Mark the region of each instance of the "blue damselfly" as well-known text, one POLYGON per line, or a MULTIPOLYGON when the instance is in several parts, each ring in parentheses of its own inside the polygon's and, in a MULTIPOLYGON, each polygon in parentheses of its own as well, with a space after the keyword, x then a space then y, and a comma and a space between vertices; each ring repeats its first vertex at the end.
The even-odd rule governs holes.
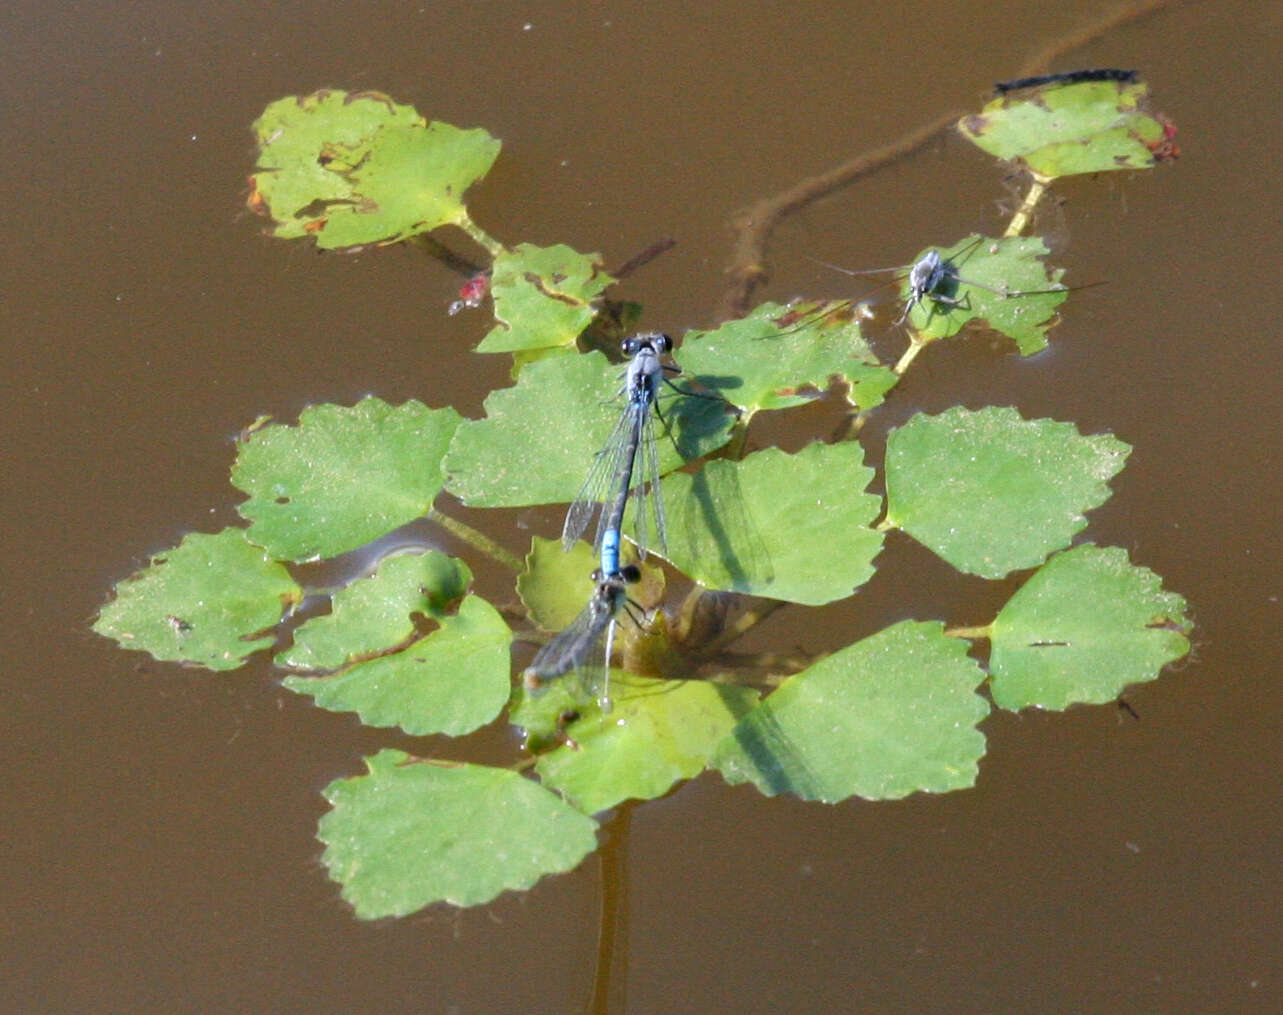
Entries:
POLYGON ((661 357, 672 350, 672 338, 660 333, 647 333, 624 340, 622 350, 629 358, 621 393, 626 403, 605 445, 595 457, 586 480, 568 510, 563 528, 563 547, 569 550, 585 531, 600 507, 594 543, 600 554, 600 572, 608 578, 620 572, 620 546, 624 512, 630 495, 634 496, 634 537, 640 559, 645 559, 649 543, 649 526, 653 515, 657 549, 666 553, 666 522, 660 491, 660 467, 654 420, 656 416, 667 427, 657 403, 661 383, 667 383, 681 394, 688 394, 667 381, 667 374, 680 373, 678 367, 662 363, 661 357))
POLYGON ((603 711, 609 711, 608 682, 609 670, 618 615, 622 609, 640 626, 640 621, 632 612, 633 607, 640 609, 628 596, 628 585, 640 580, 640 570, 634 565, 628 565, 609 575, 594 570, 592 577, 595 587, 592 597, 584 608, 570 624, 541 648, 522 677, 526 688, 533 691, 573 670, 584 672, 592 667, 604 638, 603 676, 598 701, 603 711))

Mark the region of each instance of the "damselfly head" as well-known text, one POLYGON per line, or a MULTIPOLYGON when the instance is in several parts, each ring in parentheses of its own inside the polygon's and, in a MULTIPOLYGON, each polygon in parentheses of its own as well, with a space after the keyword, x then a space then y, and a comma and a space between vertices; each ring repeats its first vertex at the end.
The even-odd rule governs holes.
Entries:
POLYGON ((660 354, 671 352, 673 345, 671 337, 662 333, 647 333, 626 338, 621 344, 622 353, 628 357, 633 357, 644 348, 648 348, 660 354))

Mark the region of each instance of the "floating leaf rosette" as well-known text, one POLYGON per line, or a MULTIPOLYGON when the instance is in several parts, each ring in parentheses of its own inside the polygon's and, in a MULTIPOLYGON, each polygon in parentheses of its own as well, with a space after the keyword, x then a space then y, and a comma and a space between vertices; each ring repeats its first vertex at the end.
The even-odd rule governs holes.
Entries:
MULTIPOLYGON (((1120 549, 1071 546, 1131 452, 1119 439, 998 407, 915 415, 887 435, 881 497, 863 426, 925 346, 977 322, 1012 339, 1026 356, 1041 349, 1068 293, 1041 237, 1021 235, 1055 176, 1146 166, 1175 154, 1170 123, 1145 111, 1146 91, 1131 72, 1103 70, 1019 81, 959 127, 981 148, 1028 168, 1035 178, 1005 232, 927 248, 913 268, 887 269, 900 281, 910 344, 891 368, 879 357, 904 341, 898 329, 866 337, 864 305, 852 299, 763 303, 744 318, 680 336, 646 430, 635 430, 620 397, 626 366, 578 347, 618 349, 616 331, 638 323, 641 307, 602 298, 612 283, 601 258, 564 245, 502 244, 481 233, 462 202, 500 151, 490 134, 431 121, 380 93, 325 90, 272 103, 253 126, 260 150, 249 202, 280 237, 313 237, 320 248, 352 250, 410 239, 469 278, 453 310, 492 298, 496 322, 476 348, 512 355, 511 385, 489 393, 480 420, 413 401, 311 406, 290 426, 262 417, 242 433, 231 475, 249 528, 189 536, 118 586, 94 630, 157 658, 226 671, 276 647, 274 680, 326 708, 424 740, 425 753, 502 718, 520 730, 527 757, 480 766, 383 750, 366 759, 367 773, 331 782, 319 831, 325 866, 361 919, 404 915, 438 902, 471 907, 574 867, 597 846, 593 813, 661 795, 712 767, 729 782, 817 801, 886 800, 973 786, 987 745, 979 727, 993 703, 1009 710, 1108 701, 1190 650, 1187 604, 1120 549), (843 601, 872 580, 887 531, 898 527, 965 575, 1025 582, 987 626, 946 628, 941 620, 904 620, 835 648, 796 637, 810 622, 799 608, 843 601), (623 546, 624 596, 595 613, 601 558, 589 545, 530 535, 560 528, 561 510, 529 510, 574 499, 588 476, 607 476, 616 490, 658 483, 666 509, 666 539, 643 561, 623 546), (566 671, 528 688, 517 671, 552 634, 566 671), (421 235, 446 224, 464 229, 490 256, 480 265, 421 235), (492 507, 530 550, 523 561, 481 522, 457 516, 451 495, 473 515, 492 507), (759 414, 791 411, 804 424, 832 416, 806 441, 794 429, 778 448, 759 414), (779 611, 786 648, 748 653, 737 639, 779 611), (624 482, 636 434, 654 430, 657 452, 624 482)), ((447 379, 449 351, 433 335, 425 354, 447 379)), ((623 536, 635 530, 636 495, 623 507, 623 536)), ((846 624, 863 626, 868 610, 848 609, 846 624)))

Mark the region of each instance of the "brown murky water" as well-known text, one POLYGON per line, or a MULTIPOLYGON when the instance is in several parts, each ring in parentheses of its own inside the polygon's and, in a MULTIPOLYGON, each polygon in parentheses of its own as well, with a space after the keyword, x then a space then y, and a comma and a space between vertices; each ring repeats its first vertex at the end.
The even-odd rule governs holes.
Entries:
MULTIPOLYGON (((478 910, 362 925, 352 918, 318 863, 319 789, 382 745, 418 744, 314 708, 256 668, 222 677, 153 663, 90 634, 88 625, 111 585, 188 530, 232 522, 231 434, 264 411, 289 420, 308 402, 419 398, 477 415, 484 392, 505 382, 503 358, 471 355, 483 318, 443 315, 458 279, 410 250, 337 258, 263 238, 240 204, 253 153, 247 126, 268 100, 326 85, 384 90, 440 120, 489 128, 506 148, 470 205, 497 236, 600 250, 615 264, 668 233, 680 245, 628 282, 652 326, 678 330, 714 320, 735 210, 949 110, 967 108, 1041 46, 1098 16, 1109 4, 838 5, 828 4, 515 4, 41 5, 11 4, 3 33, 5 446, 4 654, 6 935, 0 1009, 17 1012, 563 1012, 591 1007, 603 890, 619 914, 614 962, 597 998, 612 1011, 1271 1012, 1281 1010, 1280 621, 1278 378, 1282 373, 1278 182, 1283 16, 1271 3, 1181 4, 1071 51, 1058 66, 1138 66, 1181 131, 1182 160, 1155 172, 1069 184, 1060 235, 1072 281, 1110 280, 1071 302, 1050 353, 1026 363, 980 340, 929 350, 879 425, 921 408, 998 403, 1116 433, 1137 449, 1088 533, 1125 548, 1191 601, 1199 627, 1193 661, 1128 694, 1139 722, 1108 707, 990 718, 979 786, 966 793, 829 807, 766 799, 708 776, 626 814, 604 851, 573 872, 478 910)), ((876 267, 998 220, 1003 187, 989 162, 960 141, 937 142, 786 222, 771 246, 772 296, 840 294, 842 281, 802 256, 876 267)), ((981 623, 996 607, 902 539, 893 539, 869 590, 805 621, 836 645, 907 615, 981 623)), ((557 526, 555 508, 512 515, 491 533, 514 549, 557 526)), ((782 611, 760 635, 791 642, 800 614, 782 611)), ((503 757, 503 730, 473 748, 503 757)))

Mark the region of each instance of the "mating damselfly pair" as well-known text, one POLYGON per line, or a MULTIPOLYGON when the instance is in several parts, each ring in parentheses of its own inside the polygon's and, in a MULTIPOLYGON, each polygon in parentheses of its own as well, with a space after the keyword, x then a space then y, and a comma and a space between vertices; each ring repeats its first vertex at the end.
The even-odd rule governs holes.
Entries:
MULTIPOLYGON (((574 670, 586 670, 604 642, 604 664, 607 675, 618 616, 623 611, 641 626, 640 607, 630 599, 627 588, 641 577, 637 566, 621 564, 623 524, 628 501, 634 501, 634 540, 639 558, 644 560, 651 545, 650 528, 653 523, 656 549, 666 553, 667 527, 660 485, 660 463, 656 419, 671 439, 658 399, 665 384, 680 396, 721 399, 717 396, 690 391, 673 385, 668 375, 680 373, 679 368, 662 360, 673 348, 670 336, 652 332, 626 339, 621 348, 628 361, 620 394, 625 402, 607 441, 595 457, 586 480, 568 510, 563 530, 563 549, 570 550, 597 516, 594 544, 599 566, 593 573, 594 594, 575 620, 542 648, 524 674, 527 687, 534 688, 574 670)), ((607 683, 603 678, 599 701, 608 709, 607 683)))

